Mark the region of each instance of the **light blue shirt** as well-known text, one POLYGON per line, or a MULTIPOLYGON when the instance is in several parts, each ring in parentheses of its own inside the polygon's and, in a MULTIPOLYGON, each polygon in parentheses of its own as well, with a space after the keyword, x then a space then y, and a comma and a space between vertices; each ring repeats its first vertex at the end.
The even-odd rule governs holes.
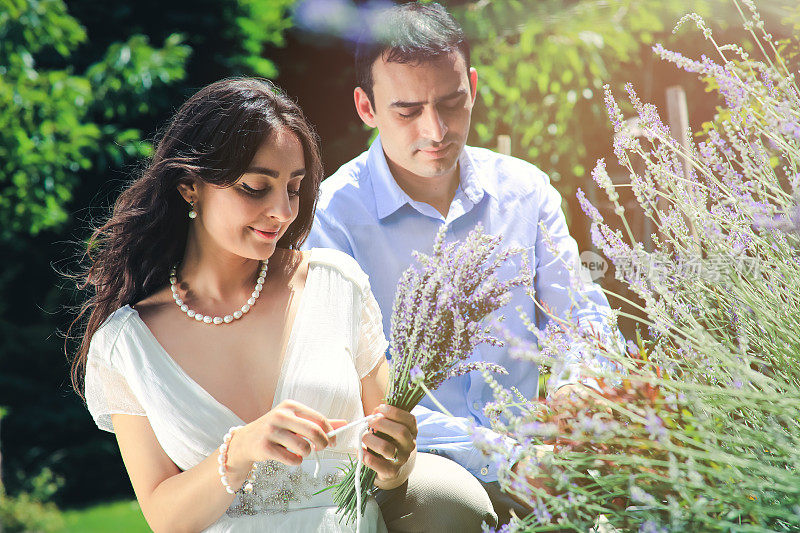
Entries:
MULTIPOLYGON (((304 248, 323 247, 338 249, 354 257, 369 277, 372 290, 382 311, 384 331, 389 333, 395 290, 402 273, 413 262, 412 251, 430 253, 435 236, 443 223, 448 225, 447 241, 461 240, 480 222, 487 233, 504 237, 502 247, 523 247, 534 268, 534 289, 536 298, 562 317, 574 305, 569 293, 570 282, 566 264, 578 264, 577 243, 570 237, 561 206, 561 197, 544 173, 529 163, 485 149, 466 146, 459 159, 460 183, 446 217, 429 204, 414 201, 396 183, 390 171, 378 136, 368 150, 346 164, 322 183, 315 221, 304 248), (539 227, 541 222, 547 229, 558 253, 549 251, 539 227)), ((490 422, 483 412, 484 405, 494 400, 492 392, 478 372, 444 381, 434 395, 456 418, 439 413, 427 397, 413 412, 417 417, 419 432, 417 444, 419 450, 443 455, 459 463, 480 479, 487 482, 497 480, 496 466, 474 446, 468 428, 475 425, 489 427, 490 422)), ((497 363, 508 369, 508 374, 495 376, 506 387, 515 386, 530 399, 538 397, 539 367, 532 362, 512 358, 504 348, 481 345, 473 353, 472 360, 497 363)), ((541 330, 547 323, 523 288, 513 291, 511 302, 500 311, 505 318, 504 326, 514 335, 535 342, 535 337, 526 327, 515 308, 521 307, 541 330)), ((581 307, 571 311, 583 324, 600 323, 609 309, 605 296, 593 284, 584 292, 589 302, 577 302, 581 307)), ((553 390, 565 384, 581 381, 578 369, 579 355, 565 353, 564 370, 547 385, 553 390)), ((501 279, 515 275, 521 264, 521 256, 517 256, 499 271, 501 279)))

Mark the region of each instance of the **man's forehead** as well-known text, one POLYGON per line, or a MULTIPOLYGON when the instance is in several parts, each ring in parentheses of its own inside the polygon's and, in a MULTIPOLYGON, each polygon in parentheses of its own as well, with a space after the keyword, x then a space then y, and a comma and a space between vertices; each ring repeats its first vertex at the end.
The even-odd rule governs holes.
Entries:
POLYGON ((469 89, 466 65, 462 55, 456 51, 448 55, 428 61, 412 63, 387 62, 382 58, 378 58, 373 66, 373 79, 375 92, 380 93, 390 101, 386 103, 426 101, 430 99, 440 100, 458 96, 469 89))

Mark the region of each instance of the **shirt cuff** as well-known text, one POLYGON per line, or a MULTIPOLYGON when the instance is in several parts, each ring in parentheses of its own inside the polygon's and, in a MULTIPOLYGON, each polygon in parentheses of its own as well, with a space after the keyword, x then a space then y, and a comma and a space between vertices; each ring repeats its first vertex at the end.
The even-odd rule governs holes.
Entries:
POLYGON ((472 442, 440 446, 431 445, 425 446, 418 446, 418 451, 442 456, 459 464, 481 481, 486 483, 498 481, 498 473, 501 468, 511 468, 509 457, 513 457, 513 452, 519 445, 514 439, 497 433, 490 429, 483 427, 478 427, 475 431, 480 432, 480 436, 475 434, 475 438, 480 440, 481 444, 477 445, 472 442), (487 450, 486 454, 480 446, 487 450))

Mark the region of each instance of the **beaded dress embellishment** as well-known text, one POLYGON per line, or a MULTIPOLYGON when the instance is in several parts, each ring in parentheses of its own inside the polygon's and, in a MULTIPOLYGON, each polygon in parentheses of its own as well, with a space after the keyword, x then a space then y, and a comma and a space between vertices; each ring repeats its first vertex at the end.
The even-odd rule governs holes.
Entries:
POLYGON ((293 507, 292 503, 298 503, 311 498, 317 492, 340 482, 340 473, 332 472, 316 478, 311 475, 300 467, 290 467, 277 461, 271 460, 256 464, 256 471, 252 494, 237 490, 237 497, 228 509, 226 514, 231 517, 251 516, 259 514, 287 513, 293 507))

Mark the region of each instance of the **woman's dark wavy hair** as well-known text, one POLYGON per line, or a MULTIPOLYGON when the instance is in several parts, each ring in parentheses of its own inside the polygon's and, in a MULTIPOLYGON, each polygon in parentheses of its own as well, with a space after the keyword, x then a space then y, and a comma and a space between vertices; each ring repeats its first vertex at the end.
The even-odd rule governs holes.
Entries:
POLYGON ((231 186, 241 177, 259 148, 272 132, 285 128, 296 135, 303 147, 306 175, 300 186, 298 216, 277 244, 281 248, 297 249, 307 237, 314 217, 319 185, 323 176, 318 137, 298 106, 269 81, 262 79, 236 78, 219 81, 203 88, 181 106, 158 141, 153 157, 142 172, 119 196, 109 219, 93 231, 84 256, 85 266, 78 276, 78 289, 93 290, 93 294, 81 306, 69 330, 86 321, 80 345, 71 367, 72 385, 81 397, 90 340, 103 322, 118 308, 139 301, 167 284, 170 267, 180 261, 185 248, 190 220, 188 216, 189 206, 176 189, 180 181, 192 176, 216 186, 231 186))

